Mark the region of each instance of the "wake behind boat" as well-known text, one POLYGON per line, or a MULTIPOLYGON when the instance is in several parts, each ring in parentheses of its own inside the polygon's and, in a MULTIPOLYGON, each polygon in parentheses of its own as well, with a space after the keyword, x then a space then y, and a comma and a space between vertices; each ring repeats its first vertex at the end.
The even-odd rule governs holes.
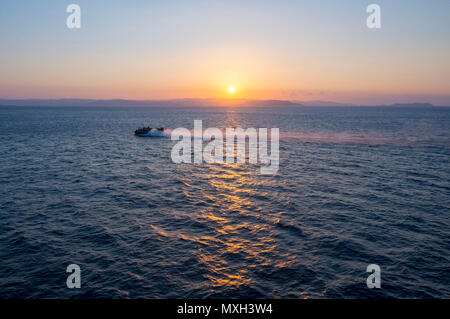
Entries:
POLYGON ((165 134, 164 133, 164 128, 159 128, 145 127, 141 127, 143 128, 139 128, 135 131, 135 135, 137 136, 146 137, 164 137, 167 135, 165 134))

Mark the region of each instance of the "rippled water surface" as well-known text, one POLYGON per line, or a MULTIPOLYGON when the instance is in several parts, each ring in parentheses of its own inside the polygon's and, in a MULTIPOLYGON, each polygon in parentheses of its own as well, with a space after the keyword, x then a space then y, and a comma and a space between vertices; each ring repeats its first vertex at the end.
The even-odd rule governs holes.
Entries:
POLYGON ((450 297, 450 108, 409 109, 365 108, 74 108, 31 108, 1 107, 0 115, 0 298, 26 297, 138 298, 269 297, 292 298, 450 297), (132 134, 142 124, 171 128, 182 127, 192 129, 194 119, 202 119, 204 127, 280 127, 280 170, 275 176, 261 176, 257 164, 174 164, 169 156, 174 142, 167 138, 139 138, 132 134), (72 263, 80 265, 82 272, 82 288, 69 290, 66 286, 66 266, 72 263), (366 266, 373 263, 381 266, 382 288, 375 291, 366 287, 366 266))

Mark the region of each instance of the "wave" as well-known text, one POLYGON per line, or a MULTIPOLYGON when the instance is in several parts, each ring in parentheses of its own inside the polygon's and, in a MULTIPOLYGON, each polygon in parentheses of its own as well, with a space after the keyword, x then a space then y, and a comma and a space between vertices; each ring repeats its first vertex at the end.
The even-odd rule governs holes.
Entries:
POLYGON ((374 132, 368 132, 360 134, 345 132, 338 132, 334 133, 326 132, 320 132, 302 133, 293 132, 289 133, 280 133, 280 140, 305 142, 314 143, 331 143, 335 144, 348 143, 357 144, 380 145, 393 145, 404 146, 420 144, 446 146, 450 145, 450 138, 447 136, 441 136, 437 137, 433 136, 429 137, 425 136, 416 136, 405 134, 400 134, 396 136, 384 136, 374 132))
MULTIPOLYGON (((279 137, 280 141, 293 142, 320 143, 345 144, 387 145, 407 146, 421 144, 440 146, 450 146, 450 136, 422 136, 409 134, 404 132, 396 135, 392 135, 388 136, 372 131, 358 133, 348 132, 331 132, 327 131, 307 132, 283 132, 280 128, 280 133, 279 137)), ((190 130, 184 134, 178 134, 184 137, 190 137, 196 139, 210 140, 203 136, 204 132, 200 133, 194 131, 194 130, 190 130)), ((236 137, 248 138, 248 136, 239 132, 236 137)), ((172 130, 165 130, 167 137, 171 137, 172 130)), ((226 139, 226 130, 221 130, 223 139, 226 139)), ((269 135, 270 137, 270 129, 268 129, 269 135)))

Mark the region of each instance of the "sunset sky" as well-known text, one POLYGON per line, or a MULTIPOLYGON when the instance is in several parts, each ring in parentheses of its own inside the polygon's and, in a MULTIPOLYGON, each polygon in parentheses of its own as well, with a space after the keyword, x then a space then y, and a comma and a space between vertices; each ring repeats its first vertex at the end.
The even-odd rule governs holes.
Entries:
POLYGON ((93 0, 45 1, 1 0, 0 5, 0 98, 93 98, 160 99, 183 98, 223 98, 227 97, 260 99, 321 100, 366 104, 405 102, 429 102, 440 105, 450 105, 450 0, 419 1, 340 0, 302 1, 267 1, 259 0, 195 1, 93 0), (381 6, 382 28, 377 30, 366 28, 366 6, 375 2, 381 6), (81 5, 81 30, 66 28, 66 8, 71 2, 81 5), (232 95, 229 91, 230 87, 236 88, 232 95))

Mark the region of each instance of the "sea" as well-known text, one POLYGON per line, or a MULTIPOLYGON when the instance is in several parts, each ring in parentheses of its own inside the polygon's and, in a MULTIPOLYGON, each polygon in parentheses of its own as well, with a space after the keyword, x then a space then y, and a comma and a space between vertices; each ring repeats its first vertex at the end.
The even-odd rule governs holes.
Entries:
POLYGON ((16 107, 0 107, 0 298, 294 298, 450 298, 450 107, 270 107, 259 108, 207 107, 16 107), (279 171, 273 175, 261 175, 259 163, 173 163, 170 152, 176 142, 167 137, 135 137, 134 130, 141 126, 165 127, 167 132, 180 127, 192 130, 195 120, 203 120, 203 128, 279 128, 279 171), (69 289, 67 266, 79 265, 81 287, 69 289), (379 265, 380 288, 368 288, 368 265, 379 265))

